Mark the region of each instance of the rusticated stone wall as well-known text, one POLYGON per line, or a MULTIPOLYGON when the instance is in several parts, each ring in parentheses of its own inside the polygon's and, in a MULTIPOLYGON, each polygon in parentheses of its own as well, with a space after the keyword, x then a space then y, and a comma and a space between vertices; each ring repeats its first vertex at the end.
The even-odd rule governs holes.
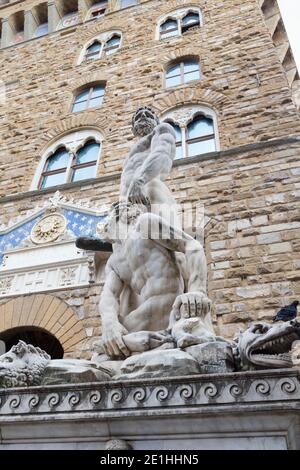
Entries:
MULTIPOLYGON (((130 125, 131 114, 140 103, 154 105, 158 102, 161 113, 180 103, 201 103, 212 107, 218 115, 221 148, 226 149, 239 145, 267 140, 275 137, 290 135, 300 131, 299 117, 294 106, 285 72, 279 60, 261 11, 256 1, 227 0, 197 1, 174 0, 166 2, 151 0, 132 8, 113 12, 94 22, 90 22, 1 50, 1 78, 6 86, 6 103, 1 107, 0 134, 1 147, 0 186, 0 196, 29 189, 43 150, 48 140, 70 128, 92 124, 101 130, 105 137, 98 175, 113 174, 121 169, 122 162, 131 144, 132 139, 130 125), (204 26, 183 36, 161 41, 155 39, 157 21, 162 15, 184 5, 196 5, 203 11, 204 26), (190 54, 199 56, 203 77, 201 81, 174 89, 164 90, 163 74, 166 63, 175 58, 190 54), (117 29, 123 32, 123 46, 120 51, 108 58, 77 65, 80 52, 86 42, 98 34, 111 29, 117 29), (102 108, 72 114, 70 111, 73 93, 78 87, 97 79, 107 81, 106 93, 102 108)), ((7 8, 17 8, 18 4, 7 8)))
MULTIPOLYGON (((59 190, 66 196, 102 205, 118 199, 119 177, 124 159, 132 145, 131 115, 139 105, 146 104, 155 108, 160 115, 174 107, 191 103, 209 106, 217 112, 221 153, 176 162, 168 182, 179 202, 203 202, 207 216, 211 219, 205 234, 205 245, 209 266, 209 293, 215 305, 215 323, 219 333, 230 337, 242 326, 254 319, 270 319, 279 307, 300 296, 300 170, 299 159, 300 141, 294 138, 300 131, 299 115, 295 106, 285 71, 279 59, 257 0, 169 1, 150 0, 123 11, 113 11, 100 20, 83 23, 71 28, 0 51, 1 78, 6 85, 6 100, 0 109, 0 225, 28 211, 55 192, 57 188, 42 192, 30 191, 33 178, 43 152, 52 141, 68 131, 89 127, 100 130, 105 137, 96 181, 63 186, 59 190), (156 23, 163 14, 185 5, 201 7, 205 24, 199 29, 181 36, 162 41, 155 40, 156 23), (191 54, 199 56, 203 76, 201 81, 166 90, 163 84, 164 69, 170 60, 191 54), (119 52, 107 58, 77 65, 81 49, 93 36, 111 29, 123 31, 123 45, 119 52), (72 114, 70 110, 73 93, 78 87, 96 80, 107 80, 106 94, 101 108, 72 114)), ((56 295, 71 305, 81 321, 88 339, 72 354, 88 356, 93 340, 100 332, 100 321, 97 306, 101 285, 89 289, 73 291, 69 289, 56 295)), ((6 8, 16 8, 17 4, 0 7, 0 17, 4 15, 6 8)), ((36 2, 22 2, 31 8, 36 2)))

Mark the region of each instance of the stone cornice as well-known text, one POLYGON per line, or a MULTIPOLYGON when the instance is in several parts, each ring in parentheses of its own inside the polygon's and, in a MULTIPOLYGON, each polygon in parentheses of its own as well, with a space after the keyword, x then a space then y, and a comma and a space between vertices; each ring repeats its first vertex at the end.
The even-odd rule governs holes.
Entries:
MULTIPOLYGON (((175 161, 173 165, 175 167, 183 165, 191 165, 204 162, 208 160, 217 160, 226 157, 233 157, 240 154, 279 146, 295 144, 300 144, 300 136, 293 136, 289 137, 284 137, 277 139, 242 146, 234 147, 230 149, 197 156, 186 159, 180 159, 175 161)), ((108 175, 73 183, 70 183, 42 190, 37 190, 18 193, 6 196, 0 198, 0 204, 41 196, 48 194, 54 193, 58 190, 60 191, 79 188, 91 185, 95 185, 120 179, 122 173, 117 173, 108 175)))
POLYGON ((140 411, 144 413, 151 410, 152 414, 168 413, 177 410, 181 413, 185 410, 194 408, 201 412, 208 408, 222 408, 235 405, 241 410, 241 407, 278 406, 282 409, 288 407, 300 409, 300 394, 299 369, 273 370, 167 378, 161 379, 151 379, 116 382, 95 383, 39 387, 0 390, 0 411, 1 421, 15 419, 17 414, 22 419, 40 419, 54 415, 62 415, 64 419, 80 418, 88 415, 117 416, 133 414, 140 411))

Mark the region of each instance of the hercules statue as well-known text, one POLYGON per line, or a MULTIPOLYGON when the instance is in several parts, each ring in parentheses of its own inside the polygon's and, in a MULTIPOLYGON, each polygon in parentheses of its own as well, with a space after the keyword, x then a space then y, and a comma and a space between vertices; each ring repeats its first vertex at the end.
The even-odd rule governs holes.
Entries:
MULTIPOLYGON (((148 106, 137 110, 132 121, 133 133, 138 139, 125 161, 121 178, 120 203, 112 208, 108 221, 103 228, 102 239, 113 244, 113 253, 107 264, 104 289, 100 301, 100 311, 102 322, 103 345, 106 353, 110 358, 117 359, 127 357, 133 352, 126 342, 126 335, 141 332, 148 332, 152 338, 152 344, 160 344, 167 336, 166 331, 171 331, 173 323, 181 318, 198 318, 203 324, 200 329, 209 331, 212 336, 213 332, 210 316, 211 303, 206 294, 206 285, 207 269, 204 251, 200 243, 182 231, 177 213, 176 203, 165 182, 166 177, 170 174, 176 150, 176 141, 174 129, 167 123, 160 123, 155 113, 148 106)), ((79 247, 88 248, 88 239, 81 239, 76 243, 79 247)), ((137 342, 140 335, 136 335, 137 342)))

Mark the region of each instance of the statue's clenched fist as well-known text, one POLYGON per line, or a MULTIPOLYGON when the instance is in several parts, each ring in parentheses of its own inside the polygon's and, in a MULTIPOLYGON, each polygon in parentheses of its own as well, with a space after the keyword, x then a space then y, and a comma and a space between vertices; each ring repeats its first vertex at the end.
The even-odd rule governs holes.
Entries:
POLYGON ((178 320, 181 318, 185 318, 200 317, 204 318, 211 310, 212 304, 211 300, 202 292, 190 292, 178 296, 173 305, 172 312, 174 320, 178 320))

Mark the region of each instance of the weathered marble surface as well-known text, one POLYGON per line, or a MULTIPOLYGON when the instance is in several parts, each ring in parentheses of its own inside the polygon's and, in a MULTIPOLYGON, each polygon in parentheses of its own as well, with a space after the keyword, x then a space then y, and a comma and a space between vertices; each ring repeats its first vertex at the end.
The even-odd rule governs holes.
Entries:
POLYGON ((110 381, 182 376, 192 376, 198 374, 224 373, 242 370, 276 369, 284 367, 299 368, 299 352, 300 324, 294 320, 289 322, 272 324, 260 323, 254 323, 244 332, 240 332, 235 342, 225 340, 219 337, 212 337, 208 342, 201 342, 196 336, 196 342, 188 341, 188 347, 176 348, 176 340, 169 334, 150 332, 136 332, 124 336, 127 345, 134 351, 131 356, 124 360, 111 360, 105 355, 95 356, 92 361, 71 359, 65 360, 51 360, 47 353, 21 341, 8 352, 0 357, 0 387, 7 388, 27 386, 93 382, 98 381, 110 381))

